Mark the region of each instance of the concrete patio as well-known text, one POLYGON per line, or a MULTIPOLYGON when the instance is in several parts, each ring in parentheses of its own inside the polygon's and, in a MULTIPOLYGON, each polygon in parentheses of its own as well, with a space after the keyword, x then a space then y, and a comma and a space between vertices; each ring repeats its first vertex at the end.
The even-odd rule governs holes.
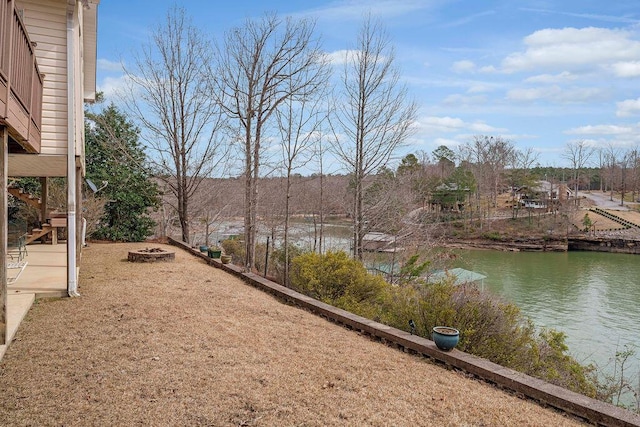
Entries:
MULTIPOLYGON (((25 258, 27 266, 16 281, 7 286, 8 343, 12 342, 19 325, 37 298, 50 297, 62 297, 67 296, 67 278, 66 241, 56 245, 46 244, 32 244, 27 246, 27 254, 25 258)), ((0 345, 0 361, 4 355, 8 345, 0 345)))

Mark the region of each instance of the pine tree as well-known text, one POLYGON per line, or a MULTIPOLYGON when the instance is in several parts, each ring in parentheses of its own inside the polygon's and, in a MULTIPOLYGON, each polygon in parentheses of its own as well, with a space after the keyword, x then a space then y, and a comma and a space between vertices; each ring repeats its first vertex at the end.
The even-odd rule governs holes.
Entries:
POLYGON ((146 157, 142 147, 139 143, 139 129, 121 112, 112 103, 99 113, 87 113, 87 120, 85 124, 86 156, 86 164, 87 178, 95 183, 107 183, 100 191, 101 195, 107 199, 104 216, 97 229, 93 234, 94 238, 118 241, 142 241, 152 233, 155 223, 149 215, 149 209, 158 207, 159 201, 159 193, 158 188, 145 167, 146 157))

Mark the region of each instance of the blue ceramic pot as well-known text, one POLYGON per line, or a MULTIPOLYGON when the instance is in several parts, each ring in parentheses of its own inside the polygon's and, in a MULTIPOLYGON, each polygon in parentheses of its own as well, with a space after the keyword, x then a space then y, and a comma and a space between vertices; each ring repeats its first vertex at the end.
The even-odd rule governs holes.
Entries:
POLYGON ((458 344, 459 340, 459 331, 453 328, 444 326, 437 326, 433 328, 433 340, 438 348, 444 351, 448 351, 454 348, 458 344))

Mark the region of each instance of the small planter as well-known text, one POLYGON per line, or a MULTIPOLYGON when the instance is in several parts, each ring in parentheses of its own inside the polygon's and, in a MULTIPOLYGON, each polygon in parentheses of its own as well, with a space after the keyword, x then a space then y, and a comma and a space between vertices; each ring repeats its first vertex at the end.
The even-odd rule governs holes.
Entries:
POLYGON ((211 258, 220 258, 221 256, 221 250, 211 249, 211 247, 208 251, 208 256, 211 258))
POLYGON ((206 253, 208 249, 209 248, 205 245, 200 245, 199 248, 200 251, 204 253, 206 253))
POLYGON ((433 340, 439 349, 445 351, 449 351, 457 345, 459 341, 459 331, 454 328, 443 326, 437 326, 433 328, 433 340))
POLYGON ((223 264, 227 264, 231 262, 231 256, 229 255, 221 255, 220 259, 223 264))

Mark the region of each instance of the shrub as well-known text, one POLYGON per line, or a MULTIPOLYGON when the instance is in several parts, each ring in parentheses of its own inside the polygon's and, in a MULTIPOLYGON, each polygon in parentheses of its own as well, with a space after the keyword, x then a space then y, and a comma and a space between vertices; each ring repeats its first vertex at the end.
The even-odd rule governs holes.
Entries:
POLYGON ((567 354, 568 350, 563 333, 550 329, 544 329, 538 333, 531 321, 522 314, 518 307, 493 295, 479 290, 474 286, 455 286, 449 281, 425 285, 418 290, 418 331, 425 336, 430 337, 432 328, 439 325, 452 326, 460 330, 460 341, 458 349, 488 359, 493 362, 548 381, 552 383, 593 397, 596 391, 594 383, 589 377, 592 368, 578 363, 574 358, 567 354))
MULTIPOLYGON (((285 267, 285 251, 284 247, 280 247, 275 249, 272 253, 270 257, 270 266, 269 270, 274 276, 279 283, 284 284, 285 278, 284 279, 285 267)), ((303 254, 304 252, 301 248, 293 244, 289 244, 289 269, 291 269, 292 261, 296 257, 303 254)))
MULTIPOLYGON (((491 294, 480 291, 474 286, 456 286, 451 279, 431 284, 417 283, 393 286, 385 282, 381 277, 368 274, 363 266, 343 252, 330 252, 325 255, 310 253, 299 255, 292 260, 291 286, 298 291, 332 305, 409 332, 409 320, 416 324, 416 334, 430 338, 433 326, 451 326, 460 330, 459 349, 505 366, 589 396, 595 396, 596 389, 592 374, 592 367, 581 365, 567 353, 564 334, 547 328, 538 333, 532 323, 517 307, 491 294)), ((415 257, 407 266, 409 270, 418 272, 422 266, 415 257)))
POLYGON ((482 234, 482 237, 489 240, 498 241, 502 240, 502 238, 499 232, 495 231, 491 231, 493 232, 486 232, 482 234))
POLYGON ((373 318, 378 317, 379 304, 383 299, 386 282, 380 277, 368 273, 362 264, 349 257, 345 252, 329 252, 324 255, 313 253, 308 253, 297 256, 292 261, 291 276, 290 280, 292 288, 327 303, 366 317, 373 318))
POLYGON ((221 242, 221 245, 226 255, 230 255, 232 258, 232 263, 241 265, 244 264, 245 252, 244 245, 240 240, 236 239, 226 239, 221 242))
POLYGON ((379 317, 375 320, 398 329, 409 331, 409 321, 413 319, 416 323, 419 317, 418 306, 418 295, 416 289, 411 286, 388 286, 385 290, 379 317))

